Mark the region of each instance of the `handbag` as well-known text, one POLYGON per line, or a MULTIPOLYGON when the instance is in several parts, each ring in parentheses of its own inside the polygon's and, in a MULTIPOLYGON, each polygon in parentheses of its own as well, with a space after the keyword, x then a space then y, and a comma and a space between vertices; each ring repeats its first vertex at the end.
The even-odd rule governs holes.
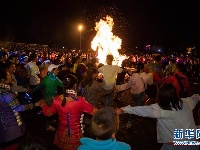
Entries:
POLYGON ((146 95, 150 98, 155 98, 157 94, 157 84, 154 84, 154 83, 151 85, 147 84, 147 88, 145 85, 143 78, 140 76, 144 85, 146 95))

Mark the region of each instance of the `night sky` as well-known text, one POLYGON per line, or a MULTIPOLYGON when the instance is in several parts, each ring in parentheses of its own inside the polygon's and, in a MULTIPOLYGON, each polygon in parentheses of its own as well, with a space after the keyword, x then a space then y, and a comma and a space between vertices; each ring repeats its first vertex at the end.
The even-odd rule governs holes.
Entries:
POLYGON ((91 41, 96 33, 94 29, 95 23, 107 15, 111 16, 114 20, 115 25, 113 29, 114 35, 119 36, 122 40, 122 48, 130 48, 138 46, 141 47, 147 44, 156 45, 174 46, 196 45, 200 45, 200 23, 198 23, 200 18, 199 6, 198 1, 190 0, 185 2, 181 1, 168 0, 164 1, 146 0, 25 0, 7 0, 5 1, 1 1, 0 16, 0 41, 8 41, 27 43, 49 44, 56 43, 61 46, 64 46, 68 48, 72 48, 79 47, 79 35, 78 26, 81 22, 84 26, 84 30, 82 32, 82 44, 84 48, 90 48, 91 41))

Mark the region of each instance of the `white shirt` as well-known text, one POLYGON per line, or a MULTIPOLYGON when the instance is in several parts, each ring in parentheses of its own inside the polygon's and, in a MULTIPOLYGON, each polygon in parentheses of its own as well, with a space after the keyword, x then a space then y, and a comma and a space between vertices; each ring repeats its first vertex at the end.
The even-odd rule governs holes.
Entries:
POLYGON ((113 88, 115 86, 116 82, 116 78, 118 73, 121 73, 123 69, 120 67, 116 65, 105 65, 99 68, 98 69, 99 73, 102 73, 103 75, 103 87, 105 90, 109 90, 113 88))
MULTIPOLYGON (((158 104, 154 104, 147 106, 138 106, 134 107, 128 106, 124 107, 123 109, 125 113, 133 114, 144 117, 157 118, 157 142, 160 143, 166 143, 176 141, 174 138, 174 130, 177 129, 183 129, 183 133, 186 129, 192 129, 196 130, 196 126, 193 117, 193 113, 192 111, 200 99, 200 98, 199 94, 196 94, 192 96, 187 98, 181 98, 183 101, 183 106, 182 110, 175 111, 177 110, 173 109, 173 111, 169 110, 162 110, 158 104)), ((179 140, 177 141, 189 141, 189 139, 184 138, 179 140)), ((196 139, 196 136, 193 137, 195 138, 190 140, 192 140, 196 139)))
POLYGON ((28 74, 31 75, 30 80, 30 85, 38 85, 40 82, 40 77, 39 79, 38 74, 40 74, 39 68, 36 64, 35 62, 30 62, 26 64, 25 67, 28 71, 28 74))
POLYGON ((119 91, 121 91, 125 90, 129 88, 131 88, 131 93, 134 94, 140 94, 140 93, 145 91, 145 88, 143 80, 142 81, 141 77, 139 73, 133 73, 128 82, 124 84, 120 85, 116 85, 116 89, 119 91))
POLYGON ((154 84, 153 83, 153 76, 151 76, 151 75, 144 72, 140 73, 140 75, 145 85, 146 90, 147 88, 147 84, 150 85, 154 84))

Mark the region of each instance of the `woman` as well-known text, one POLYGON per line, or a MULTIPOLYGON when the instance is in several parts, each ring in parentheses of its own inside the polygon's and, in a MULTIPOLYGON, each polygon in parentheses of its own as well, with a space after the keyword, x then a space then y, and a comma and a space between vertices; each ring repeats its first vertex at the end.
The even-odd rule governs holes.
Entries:
POLYGON ((8 72, 11 76, 12 80, 11 88, 13 91, 20 92, 26 92, 29 90, 25 88, 24 87, 20 86, 17 85, 17 80, 15 76, 15 72, 16 68, 15 64, 11 62, 6 62, 6 68, 8 72))
POLYGON ((144 104, 145 96, 146 96, 145 91, 145 87, 150 80, 150 76, 148 74, 144 73, 143 68, 144 70, 144 64, 142 63, 138 63, 137 67, 137 71, 130 76, 130 78, 127 83, 122 84, 120 85, 116 85, 116 90, 119 91, 123 91, 128 89, 131 88, 132 99, 135 101, 135 106, 140 106, 144 104))
POLYGON ((9 85, 12 81, 10 74, 6 71, 5 70, 1 70, 0 77, 0 150, 8 150, 15 149, 22 138, 25 137, 26 130, 26 126, 24 121, 20 113, 20 112, 25 110, 25 106, 21 105, 20 104, 18 100, 16 99, 17 95, 16 93, 10 90, 10 86, 9 85))
MULTIPOLYGON (((81 95, 91 104, 96 108, 100 108, 101 107, 100 102, 103 100, 102 97, 104 95, 112 93, 113 89, 109 90, 105 90, 96 79, 97 79, 98 75, 98 71, 96 67, 92 67, 88 68, 86 76, 85 76, 80 84, 79 89, 80 90, 81 88, 81 95)), ((85 125, 85 130, 89 132, 90 132, 90 126, 88 126, 91 122, 92 115, 86 114, 85 113, 83 122, 85 125)), ((86 134, 85 136, 87 136, 86 134)))
POLYGON ((38 106, 42 107, 43 112, 45 116, 51 116, 56 113, 58 113, 59 121, 58 128, 56 132, 54 140, 54 144, 63 150, 76 150, 77 148, 80 144, 80 138, 82 137, 83 127, 81 124, 81 122, 83 115, 83 111, 92 115, 95 111, 96 109, 90 104, 82 97, 77 96, 77 92, 76 91, 78 82, 76 77, 72 75, 67 75, 63 81, 63 90, 62 94, 55 96, 53 102, 51 106, 46 105, 44 100, 42 100, 36 103, 36 106, 38 106))
MULTIPOLYGON (((164 83, 159 90, 157 98, 158 103, 147 106, 137 106, 135 107, 127 106, 117 110, 118 114, 126 113, 133 114, 140 116, 145 117, 157 118, 157 142, 160 143, 164 143, 161 149, 162 150, 194 150, 198 150, 199 149, 198 145, 196 146, 190 146, 192 145, 184 146, 174 145, 173 141, 177 140, 175 139, 174 138, 176 129, 178 130, 183 129, 183 134, 188 129, 192 129, 196 130, 196 126, 194 122, 192 111, 200 99, 200 95, 194 95, 190 97, 181 99, 177 96, 176 91, 176 89, 173 84, 168 83, 164 83)), ((198 139, 193 138, 189 139, 185 137, 185 134, 182 139, 178 139, 177 141, 191 141, 198 141, 198 139)))
POLYGON ((101 84, 96 80, 98 76, 98 71, 96 67, 90 67, 92 68, 88 68, 86 76, 84 78, 80 84, 79 89, 81 89, 81 95, 91 104, 95 107, 97 108, 99 103, 102 99, 102 96, 107 94, 111 94, 113 91, 113 89, 109 90, 104 90, 106 89, 102 88, 101 84))

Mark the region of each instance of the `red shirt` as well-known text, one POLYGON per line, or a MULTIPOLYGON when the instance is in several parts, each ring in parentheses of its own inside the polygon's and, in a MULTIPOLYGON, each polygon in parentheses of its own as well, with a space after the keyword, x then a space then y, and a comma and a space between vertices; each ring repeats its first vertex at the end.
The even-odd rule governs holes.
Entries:
POLYGON ((77 149, 80 144, 80 139, 83 135, 82 134, 82 128, 80 120, 81 120, 83 112, 85 112, 92 115, 94 113, 95 109, 92 105, 87 102, 84 97, 76 97, 76 100, 72 98, 71 101, 67 101, 65 105, 66 106, 61 106, 62 102, 61 96, 55 96, 52 104, 49 108, 46 104, 42 108, 45 116, 50 116, 56 113, 58 113, 59 119, 58 128, 55 134, 54 143, 56 145, 61 149, 64 150, 77 150, 77 149))
MULTIPOLYGON (((178 82, 178 81, 174 75, 168 77, 163 79, 159 78, 158 74, 156 72, 153 76, 156 81, 161 84, 168 83, 170 83, 174 85, 176 89, 177 96, 180 97, 180 94, 181 88, 178 82)), ((189 81, 187 76, 185 76, 182 72, 178 72, 174 74, 178 74, 182 79, 181 81, 183 85, 187 90, 188 91, 190 91, 190 86, 189 81)))

